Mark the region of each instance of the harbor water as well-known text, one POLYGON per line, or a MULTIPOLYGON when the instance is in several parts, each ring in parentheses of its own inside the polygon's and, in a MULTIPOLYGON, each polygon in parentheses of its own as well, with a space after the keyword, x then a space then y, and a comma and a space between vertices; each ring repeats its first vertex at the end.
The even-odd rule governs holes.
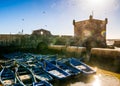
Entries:
POLYGON ((99 74, 101 73, 90 76, 84 76, 78 75, 80 76, 73 77, 69 79, 61 81, 57 81, 57 80, 52 83, 53 85, 54 86, 120 86, 120 81, 117 77, 107 74, 99 74))

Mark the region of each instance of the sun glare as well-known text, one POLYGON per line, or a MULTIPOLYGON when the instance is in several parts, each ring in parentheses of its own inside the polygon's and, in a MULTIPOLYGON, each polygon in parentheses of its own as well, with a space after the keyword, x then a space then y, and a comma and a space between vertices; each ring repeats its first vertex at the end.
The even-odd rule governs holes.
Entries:
POLYGON ((85 37, 90 37, 91 36, 91 32, 87 30, 85 30, 84 29, 83 34, 85 37))
POLYGON ((99 69, 96 67, 92 68, 96 71, 99 69))
POLYGON ((100 83, 99 75, 95 75, 94 78, 95 76, 95 80, 92 85, 93 86, 101 86, 100 83))
POLYGON ((96 15, 101 15, 99 16, 104 15, 105 15, 105 12, 107 15, 108 12, 112 12, 119 8, 118 1, 120 0, 76 0, 76 5, 79 7, 78 10, 80 9, 84 11, 85 13, 85 10, 87 14, 89 10, 89 12, 91 12, 96 15))
MULTIPOLYGON (((82 5, 84 7, 83 9, 87 8, 86 9, 94 10, 94 11, 102 11, 108 8, 113 5, 111 5, 112 4, 113 0, 111 1, 111 0, 84 0, 84 1, 82 1, 82 5), (110 5, 110 6, 109 5, 110 5), (85 7, 84 6, 85 6, 85 7)), ((80 3, 80 2, 79 3, 80 3)))
POLYGON ((106 1, 104 0, 88 0, 88 2, 90 5, 90 6, 94 7, 98 7, 99 9, 105 5, 106 3, 106 1))
POLYGON ((88 0, 92 2, 90 3, 97 4, 102 4, 106 1, 104 0, 88 0))

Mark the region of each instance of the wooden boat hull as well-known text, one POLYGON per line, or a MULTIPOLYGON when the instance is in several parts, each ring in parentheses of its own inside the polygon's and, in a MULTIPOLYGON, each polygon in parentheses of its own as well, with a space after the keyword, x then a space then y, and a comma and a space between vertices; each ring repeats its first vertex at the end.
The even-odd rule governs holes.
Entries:
POLYGON ((55 66, 49 62, 45 60, 43 61, 42 62, 43 65, 42 66, 45 71, 54 77, 58 79, 62 79, 66 78, 70 76, 71 75, 65 72, 61 69, 55 66))
POLYGON ((71 75, 71 76, 74 75, 80 74, 80 71, 79 71, 72 67, 68 66, 65 64, 59 61, 50 61, 51 63, 63 70, 71 75))
POLYGON ((42 69, 42 68, 35 65, 36 66, 32 66, 28 68, 32 71, 32 72, 34 75, 36 79, 44 81, 49 81, 53 80, 52 76, 51 76, 42 69))
POLYGON ((33 83, 33 86, 53 86, 53 85, 46 81, 39 81, 41 82, 33 83))
POLYGON ((22 65, 19 64, 19 67, 16 68, 15 74, 18 81, 21 85, 26 86, 32 86, 32 83, 35 82, 36 82, 36 80, 31 71, 30 71, 22 65))
POLYGON ((79 70, 84 74, 86 75, 95 74, 97 72, 91 68, 91 67, 84 63, 74 58, 69 58, 70 65, 79 70))
POLYGON ((4 86, 11 86, 16 83, 16 80, 15 75, 12 70, 11 70, 8 68, 3 68, 1 72, 0 73, 0 80, 3 85, 4 86))

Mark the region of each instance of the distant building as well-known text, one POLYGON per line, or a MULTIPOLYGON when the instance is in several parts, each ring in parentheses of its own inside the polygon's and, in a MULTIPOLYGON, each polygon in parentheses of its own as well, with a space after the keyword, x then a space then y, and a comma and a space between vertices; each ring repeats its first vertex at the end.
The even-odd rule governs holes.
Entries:
POLYGON ((91 14, 88 20, 78 21, 77 22, 74 20, 73 19, 74 31, 74 37, 78 39, 79 43, 79 45, 80 45, 92 48, 93 47, 105 47, 106 45, 106 25, 108 21, 107 18, 104 20, 93 19, 93 15, 92 17, 91 14))
POLYGON ((52 35, 50 31, 42 29, 37 29, 39 30, 34 30, 32 33, 32 35, 40 35, 47 36, 51 36, 52 35))

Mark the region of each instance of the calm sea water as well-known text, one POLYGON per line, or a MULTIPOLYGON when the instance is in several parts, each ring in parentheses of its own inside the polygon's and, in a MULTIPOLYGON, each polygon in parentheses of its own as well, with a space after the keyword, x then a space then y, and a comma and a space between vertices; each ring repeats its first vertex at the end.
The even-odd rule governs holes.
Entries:
POLYGON ((81 75, 69 78, 68 79, 59 81, 60 80, 54 80, 56 81, 52 82, 53 86, 120 86, 120 80, 119 79, 115 77, 110 75, 100 74, 94 74, 96 75, 88 76, 81 76, 81 75))

